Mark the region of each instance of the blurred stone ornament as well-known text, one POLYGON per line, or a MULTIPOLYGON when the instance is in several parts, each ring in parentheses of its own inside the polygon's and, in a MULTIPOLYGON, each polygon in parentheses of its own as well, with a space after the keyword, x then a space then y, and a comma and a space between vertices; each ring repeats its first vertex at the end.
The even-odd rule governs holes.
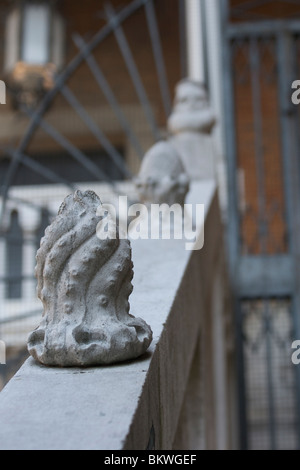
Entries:
POLYGON ((161 141, 152 146, 144 157, 139 174, 135 181, 137 189, 141 202, 151 204, 161 204, 165 203, 170 206, 176 203, 183 205, 187 193, 189 189, 189 179, 186 173, 180 158, 175 148, 167 141, 161 141))
POLYGON ((213 143, 211 134, 216 122, 215 115, 209 103, 207 93, 205 87, 199 82, 188 79, 184 79, 178 83, 176 88, 175 99, 173 110, 168 120, 168 129, 171 135, 170 141, 179 154, 186 171, 191 180, 200 179, 215 178, 215 167, 213 143))

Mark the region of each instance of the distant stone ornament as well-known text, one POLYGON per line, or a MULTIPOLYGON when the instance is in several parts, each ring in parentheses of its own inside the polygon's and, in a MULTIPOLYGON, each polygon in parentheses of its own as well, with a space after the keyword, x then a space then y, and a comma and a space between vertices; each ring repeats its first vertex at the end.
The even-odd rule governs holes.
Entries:
POLYGON ((120 239, 118 229, 114 226, 117 237, 100 240, 96 233, 97 226, 104 217, 98 214, 103 204, 93 191, 82 192, 76 191, 74 195, 69 195, 64 201, 55 220, 46 230, 37 254, 36 275, 38 283, 37 291, 45 309, 40 326, 30 334, 28 341, 28 351, 37 361, 50 366, 85 366, 109 364, 138 357, 146 351, 152 340, 152 331, 145 321, 129 314, 129 296, 132 291, 133 265, 131 258, 130 240, 120 239))
POLYGON ((148 204, 161 204, 165 203, 169 205, 178 204, 183 205, 187 193, 189 189, 189 180, 177 151, 171 143, 167 141, 161 141, 152 146, 144 157, 139 174, 135 181, 141 202, 148 204))
POLYGON ((214 163, 214 154, 211 135, 212 130, 216 122, 215 115, 209 103, 207 93, 204 85, 199 82, 188 79, 184 79, 178 83, 176 88, 175 99, 173 110, 168 120, 168 130, 171 135, 170 140, 178 152, 182 160, 185 170, 191 179, 196 179, 211 178, 215 177, 214 163))

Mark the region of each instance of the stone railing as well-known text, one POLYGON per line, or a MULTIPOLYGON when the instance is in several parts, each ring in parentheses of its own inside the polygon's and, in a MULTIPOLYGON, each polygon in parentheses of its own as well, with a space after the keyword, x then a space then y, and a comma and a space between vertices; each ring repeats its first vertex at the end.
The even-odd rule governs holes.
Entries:
POLYGON ((153 329, 153 342, 145 355, 136 360, 111 366, 80 368, 61 368, 38 365, 33 359, 29 358, 0 394, 0 449, 11 449, 222 449, 234 448, 236 442, 233 340, 230 334, 233 330, 230 305, 230 294, 227 282, 221 220, 215 181, 209 179, 192 183, 186 202, 205 205, 205 223, 197 227, 198 237, 205 227, 205 241, 202 250, 190 251, 185 250, 185 240, 132 240, 132 254, 134 265, 133 293, 130 298, 132 315, 141 316, 153 329))

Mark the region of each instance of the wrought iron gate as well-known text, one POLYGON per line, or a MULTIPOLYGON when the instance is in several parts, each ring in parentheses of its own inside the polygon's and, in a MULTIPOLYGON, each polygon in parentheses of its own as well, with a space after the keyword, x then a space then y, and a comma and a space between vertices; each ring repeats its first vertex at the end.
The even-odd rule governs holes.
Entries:
POLYGON ((293 339, 300 339, 299 319, 300 315, 300 277, 299 273, 300 237, 300 173, 299 108, 291 103, 292 82, 300 76, 299 59, 300 21, 265 21, 234 23, 227 21, 228 7, 226 0, 223 4, 224 48, 224 89, 229 189, 229 208, 228 241, 231 275, 236 301, 236 322, 237 328, 240 425, 241 447, 251 449, 296 449, 300 447, 299 391, 299 369, 291 361, 293 339))

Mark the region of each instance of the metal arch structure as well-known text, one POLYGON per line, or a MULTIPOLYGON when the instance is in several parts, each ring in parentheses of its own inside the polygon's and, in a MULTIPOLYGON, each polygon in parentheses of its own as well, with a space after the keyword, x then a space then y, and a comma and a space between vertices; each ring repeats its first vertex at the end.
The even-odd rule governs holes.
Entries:
MULTIPOLYGON (((36 174, 41 176, 51 184, 59 184, 73 191, 78 187, 76 183, 67 180, 41 162, 32 158, 27 152, 28 147, 34 137, 37 130, 41 128, 61 148, 84 168, 94 177, 109 184, 112 191, 117 195, 121 194, 120 188, 101 167, 96 165, 85 153, 78 148, 53 125, 48 122, 45 118, 48 109, 55 97, 60 93, 79 117, 96 140, 105 151, 111 163, 117 167, 127 179, 131 179, 132 175, 120 154, 68 86, 68 81, 82 63, 86 64, 113 112, 122 130, 138 157, 142 159, 144 154, 144 150, 121 106, 113 89, 93 54, 96 48, 108 37, 113 34, 137 95, 139 103, 143 112, 154 142, 161 138, 160 131, 138 68, 134 58, 134 53, 127 40, 123 27, 127 19, 140 10, 144 10, 148 31, 155 68, 158 81, 162 107, 166 117, 171 113, 171 96, 168 84, 167 73, 158 25, 155 6, 160 0, 132 0, 117 12, 108 4, 106 8, 106 23, 87 43, 79 34, 73 34, 72 38, 78 50, 77 54, 55 78, 53 88, 46 93, 34 110, 22 106, 21 113, 29 118, 29 122, 25 132, 16 148, 4 146, 0 148, 4 155, 10 158, 9 165, 0 192, 0 242, 8 247, 8 233, 14 240, 19 236, 16 232, 12 237, 9 232, 10 228, 4 228, 3 221, 7 215, 7 207, 8 201, 21 204, 37 211, 41 221, 43 217, 43 206, 36 201, 28 201, 10 194, 10 189, 13 185, 15 176, 19 166, 23 165, 36 174)), ((0 265, 0 288, 6 285, 6 292, 11 284, 34 281, 34 274, 22 273, 19 269, 3 272, 0 265)), ((10 318, 0 319, 0 326, 12 321, 16 321, 33 316, 38 312, 34 309, 23 314, 19 312, 13 312, 10 318)), ((32 239, 25 241, 35 247, 37 234, 32 239)), ((182 47, 178 52, 179 60, 184 61, 183 55, 184 51, 182 47)), ((178 0, 178 8, 182 10, 182 0, 178 0)), ((9 260, 1 258, 1 263, 7 264, 9 260)))
POLYGON ((79 49, 78 53, 62 72, 57 76, 53 87, 43 98, 34 112, 23 107, 21 111, 31 119, 28 126, 17 148, 7 148, 3 149, 11 160, 1 192, 2 204, 0 216, 0 225, 3 218, 10 189, 19 164, 24 164, 32 170, 41 174, 51 182, 61 183, 70 185, 41 164, 36 162, 26 154, 26 150, 36 130, 40 127, 50 136, 88 171, 102 180, 109 182, 114 190, 115 183, 82 152, 78 149, 56 129, 44 120, 44 116, 49 106, 57 94, 61 93, 67 101, 80 117, 107 153, 111 160, 122 172, 127 178, 132 176, 120 155, 86 111, 77 98, 67 86, 67 82, 83 61, 87 63, 100 88, 116 115, 119 122, 139 157, 143 158, 143 150, 121 109, 115 96, 100 67, 96 62, 92 54, 93 50, 107 37, 113 33, 116 39, 135 88, 141 105, 155 141, 160 138, 160 133, 155 119, 141 78, 131 50, 121 25, 132 15, 144 6, 145 11, 163 106, 166 116, 169 114, 171 106, 170 94, 154 6, 156 0, 134 0, 117 13, 110 4, 106 6, 107 24, 95 34, 93 38, 87 43, 78 35, 74 35, 73 39, 79 49))

